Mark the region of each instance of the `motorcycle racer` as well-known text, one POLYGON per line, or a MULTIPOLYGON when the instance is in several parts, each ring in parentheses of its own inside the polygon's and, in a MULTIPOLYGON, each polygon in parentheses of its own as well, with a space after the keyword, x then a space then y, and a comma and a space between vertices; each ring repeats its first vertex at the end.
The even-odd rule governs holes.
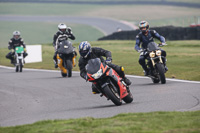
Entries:
MULTIPOLYGON (((53 40, 53 45, 55 52, 53 58, 55 66, 56 69, 58 67, 57 60, 56 55, 57 57, 57 48, 60 42, 64 40, 67 40, 69 37, 71 40, 75 40, 75 37, 72 32, 71 28, 66 26, 64 23, 60 23, 58 26, 58 32, 54 35, 53 40)), ((76 51, 74 51, 74 55, 76 56, 77 55, 76 51)))
MULTIPOLYGON (((161 43, 160 46, 162 46, 166 45, 165 40, 166 39, 154 30, 150 30, 149 27, 149 23, 146 21, 141 21, 139 24, 140 33, 136 36, 136 39, 135 50, 140 53, 139 62, 139 63, 142 67, 144 71, 145 76, 151 75, 150 74, 148 69, 147 68, 147 64, 146 66, 145 60, 147 57, 147 55, 145 55, 145 50, 147 47, 147 46, 150 42, 154 42, 154 38, 159 39, 161 43), (140 46, 141 44, 141 48, 140 46)), ((162 51, 162 56, 165 57, 165 60, 164 58, 163 62, 165 66, 165 69, 168 70, 167 66, 166 68, 166 52, 164 50, 160 50, 162 51)))
MULTIPOLYGON (((96 58, 100 58, 102 62, 106 62, 107 65, 115 70, 124 81, 127 85, 131 85, 131 81, 127 78, 125 77, 124 68, 120 66, 113 64, 112 63, 112 59, 111 52, 101 48, 97 47, 91 47, 90 43, 86 41, 84 41, 80 43, 79 47, 79 51, 80 55, 79 62, 80 76, 86 80, 87 80, 87 72, 85 68, 85 67, 87 64, 88 60, 96 58), (103 59, 103 56, 106 57, 106 60, 103 59)), ((95 90, 96 86, 95 84, 92 84, 92 89, 94 94, 99 92, 97 90, 96 88, 95 90)))
POLYGON ((21 46, 21 44, 24 48, 24 55, 23 53, 24 58, 28 55, 26 51, 26 46, 23 40, 20 36, 21 35, 19 31, 14 31, 13 34, 13 36, 10 40, 8 44, 8 46, 9 44, 8 49, 12 51, 10 52, 6 55, 6 59, 7 58, 11 60, 11 64, 14 64, 15 63, 14 58, 15 51, 14 53, 15 46, 16 47, 21 46))

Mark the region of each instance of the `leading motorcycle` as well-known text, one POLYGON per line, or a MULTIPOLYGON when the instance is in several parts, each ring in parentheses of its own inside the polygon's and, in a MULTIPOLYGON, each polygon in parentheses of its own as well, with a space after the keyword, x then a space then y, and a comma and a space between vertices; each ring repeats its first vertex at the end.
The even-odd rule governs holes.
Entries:
POLYGON ((133 97, 131 91, 130 93, 129 87, 122 79, 117 73, 114 69, 110 68, 106 63, 101 61, 100 58, 94 58, 96 59, 91 59, 89 60, 87 66, 86 64, 87 78, 89 82, 93 82, 97 87, 96 87, 99 92, 102 93, 101 96, 105 96, 108 100, 111 100, 114 104, 118 106, 122 104, 122 100, 127 103, 131 103, 133 101, 133 97))

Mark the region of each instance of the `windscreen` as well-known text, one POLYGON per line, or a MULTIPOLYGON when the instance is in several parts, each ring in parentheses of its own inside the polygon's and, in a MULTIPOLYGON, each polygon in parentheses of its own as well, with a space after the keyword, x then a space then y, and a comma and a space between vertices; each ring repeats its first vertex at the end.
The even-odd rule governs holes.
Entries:
POLYGON ((86 66, 86 70, 89 74, 93 74, 97 72, 100 68, 101 64, 101 60, 98 58, 94 58, 96 59, 91 59, 89 60, 87 65, 86 66))
POLYGON ((66 40, 63 41, 58 44, 58 53, 65 54, 71 54, 72 53, 74 48, 73 47, 71 42, 66 40))
POLYGON ((154 51, 160 49, 155 42, 150 42, 147 47, 147 50, 150 51, 154 51))

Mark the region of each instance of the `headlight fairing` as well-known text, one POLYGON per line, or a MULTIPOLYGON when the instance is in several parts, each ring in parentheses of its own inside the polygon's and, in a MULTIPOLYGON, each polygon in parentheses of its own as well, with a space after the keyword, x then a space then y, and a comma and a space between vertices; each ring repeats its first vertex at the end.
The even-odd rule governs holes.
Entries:
POLYGON ((160 56, 161 54, 161 50, 157 50, 156 53, 157 56, 160 56))
POLYGON ((149 55, 151 58, 155 57, 155 53, 154 52, 150 52, 152 53, 149 53, 149 55))
POLYGON ((94 74, 91 76, 95 79, 97 79, 101 77, 103 73, 103 70, 101 69, 94 74))

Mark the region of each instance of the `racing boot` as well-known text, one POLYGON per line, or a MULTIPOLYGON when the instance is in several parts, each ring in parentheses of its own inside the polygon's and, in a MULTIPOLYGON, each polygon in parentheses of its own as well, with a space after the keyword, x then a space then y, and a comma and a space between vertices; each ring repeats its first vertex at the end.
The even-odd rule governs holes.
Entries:
POLYGON ((11 64, 15 64, 15 61, 12 57, 11 62, 11 64))
POLYGON ((132 83, 128 78, 124 77, 123 79, 124 81, 128 86, 132 84, 132 83))
POLYGON ((167 73, 168 69, 168 68, 165 64, 165 70, 167 73))
POLYGON ((125 77, 124 68, 124 67, 120 67, 121 71, 121 76, 124 81, 128 86, 131 85, 132 82, 127 78, 125 77))
POLYGON ((53 67, 58 68, 58 65, 56 61, 54 59, 54 64, 55 66, 53 67))
POLYGON ((149 70, 144 70, 143 73, 144 71, 144 76, 149 76, 150 74, 149 70))
POLYGON ((57 59, 55 54, 53 58, 53 59, 55 67, 56 68, 58 68, 57 59))

